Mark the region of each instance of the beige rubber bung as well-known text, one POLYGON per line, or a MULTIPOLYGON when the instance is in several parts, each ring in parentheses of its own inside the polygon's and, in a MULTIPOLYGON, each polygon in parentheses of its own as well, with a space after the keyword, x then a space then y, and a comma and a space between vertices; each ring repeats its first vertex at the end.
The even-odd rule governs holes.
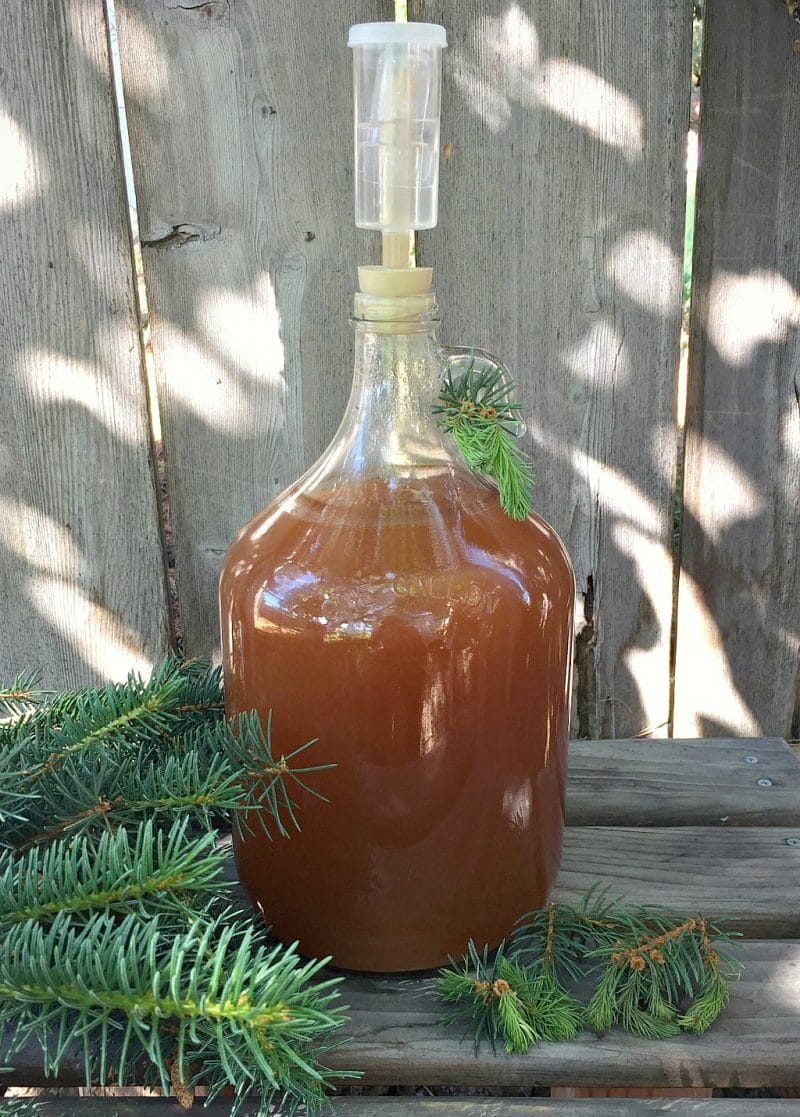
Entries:
POLYGON ((384 323, 384 332, 402 332, 403 324, 419 316, 428 314, 435 307, 435 296, 431 289, 432 268, 393 268, 381 266, 365 265, 358 268, 359 288, 354 297, 354 315, 359 319, 384 323))
POLYGON ((362 293, 372 295, 402 297, 424 294, 430 291, 432 283, 432 267, 390 267, 374 265, 363 265, 358 267, 359 288, 362 293))

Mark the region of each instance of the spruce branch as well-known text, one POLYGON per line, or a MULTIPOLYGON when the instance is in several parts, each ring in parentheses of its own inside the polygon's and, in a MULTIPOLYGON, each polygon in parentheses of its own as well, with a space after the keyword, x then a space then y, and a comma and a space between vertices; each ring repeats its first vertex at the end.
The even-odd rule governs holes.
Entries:
POLYGON ((271 836, 271 823, 278 835, 287 836, 291 828, 300 829, 290 792, 294 785, 322 797, 308 782, 312 775, 332 768, 331 764, 303 764, 305 752, 313 742, 307 742, 285 755, 274 756, 270 720, 264 729, 256 713, 241 715, 234 723, 213 719, 206 726, 191 724, 162 745, 160 757, 145 758, 135 742, 122 739, 110 745, 104 741, 74 752, 32 784, 38 799, 29 805, 26 818, 10 826, 10 840, 20 847, 46 842, 67 834, 132 824, 151 816, 164 826, 176 815, 189 815, 207 829, 231 815, 240 832, 258 826, 271 836))
POLYGON ((444 1019, 444 1023, 462 1022, 472 1027, 476 1052, 485 1039, 496 1052, 497 1039, 502 1038, 506 1052, 526 1053, 532 1044, 575 1038, 582 1024, 582 1011, 576 1001, 562 988, 550 969, 532 971, 507 956, 503 943, 491 961, 488 946, 480 954, 471 940, 461 964, 451 960, 451 967, 440 971, 437 987, 439 997, 458 1006, 444 1019))
POLYGON ((9 828, 23 824, 36 796, 33 792, 24 790, 26 781, 23 773, 25 768, 24 743, 15 725, 0 725, 0 849, 9 843, 9 828))
POLYGON ((454 379, 449 368, 443 376, 437 401, 432 408, 441 429, 452 435, 464 461, 473 472, 491 478, 497 486, 502 508, 514 520, 524 520, 531 512, 532 467, 527 457, 518 447, 515 437, 521 425, 519 414, 521 404, 511 402, 514 385, 503 369, 492 365, 477 365, 474 357, 465 370, 454 379))
POLYGON ((629 910, 614 908, 615 927, 607 929, 585 956, 590 960, 597 959, 604 967, 603 976, 587 1008, 587 1023, 601 1031, 618 1022, 627 1030, 648 1038, 661 1038, 679 1034, 682 1029, 697 1032, 708 1028, 726 1003, 730 981, 738 977, 738 967, 725 949, 733 940, 733 935, 710 923, 701 915, 686 918, 658 907, 640 907, 629 910))
POLYGON ((472 1026, 476 1047, 487 1038, 494 1049, 497 1036, 503 1036, 507 1051, 525 1051, 531 1043, 573 1038, 584 1024, 602 1033, 617 1025, 645 1039, 664 1039, 688 1032, 701 1033, 713 1023, 728 1001, 730 982, 738 977, 738 966, 725 949, 734 937, 699 915, 688 918, 659 907, 623 908, 599 890, 592 890, 577 908, 551 903, 520 918, 508 942, 502 943, 493 961, 487 946, 480 954, 472 941, 462 962, 440 972, 437 989, 441 998, 458 1006, 443 1022, 462 1021, 472 1026), (585 1009, 571 987, 583 980, 593 981, 593 992, 585 1009))
POLYGON ((330 763, 310 765, 297 761, 317 740, 311 740, 300 745, 287 754, 275 757, 272 741, 272 719, 270 710, 264 726, 256 712, 241 715, 232 727, 221 727, 221 746, 234 772, 244 772, 240 783, 241 795, 233 816, 234 824, 241 834, 252 829, 253 821, 271 838, 271 832, 266 820, 272 817, 280 836, 289 837, 289 824, 296 830, 300 830, 290 793, 293 785, 324 801, 325 797, 307 781, 310 775, 332 769, 335 765, 330 763))
POLYGON ((33 784, 55 771, 68 759, 86 750, 133 742, 141 753, 160 746, 178 727, 184 731, 200 711, 198 707, 208 702, 221 717, 219 674, 196 662, 187 663, 171 656, 155 669, 147 683, 132 673, 126 683, 66 693, 45 704, 27 724, 25 735, 29 766, 26 774, 33 784))
POLYGON ((106 1079, 112 1065, 122 1080, 148 1060, 160 1085, 189 1103, 196 1083, 209 1084, 212 1095, 228 1084, 237 1088, 237 1101, 254 1091, 265 1114, 270 1099, 285 1095, 289 1113, 301 1102, 318 1109, 331 1077, 321 1061, 342 1018, 330 982, 320 979, 321 962, 300 963, 293 949, 267 946, 264 925, 226 904, 227 886, 220 877, 230 852, 215 849, 215 824, 231 820, 242 829, 257 826, 284 836, 298 825, 291 789, 302 786, 320 795, 308 782, 332 765, 307 763, 308 742, 284 754, 274 753, 269 720, 263 728, 256 714, 225 722, 219 671, 172 657, 156 668, 147 683, 132 675, 126 683, 42 696, 40 704, 0 723, 0 822, 4 841, 13 845, 0 853, 0 1029, 7 1023, 6 1053, 13 1054, 29 1037, 41 1040, 47 1072, 55 1072, 72 1040, 83 1044, 87 1084, 106 1079))
POLYGON ((190 917, 196 908, 226 892, 232 885, 221 879, 226 859, 225 852, 214 849, 215 836, 211 831, 193 838, 188 830, 189 819, 176 819, 167 831, 155 832, 151 819, 131 831, 104 832, 97 840, 85 837, 69 841, 59 840, 20 856, 7 851, 0 854, 0 927, 30 921, 49 922, 62 912, 84 917, 95 911, 139 912, 142 916, 167 911, 190 917))
POLYGON ((40 678, 38 672, 25 672, 18 675, 9 686, 5 687, 0 686, 0 721, 14 721, 26 716, 44 700, 44 696, 39 688, 40 678))
POLYGON ((466 954, 460 964, 451 958, 451 967, 440 971, 436 986, 438 994, 443 1000, 455 1004, 456 1008, 443 1019, 444 1024, 461 1022, 472 1028, 476 1053, 484 1040, 488 1040, 492 1050, 496 1052, 498 1038, 502 1038, 506 1052, 526 1052, 534 1040, 534 1033, 526 1017, 526 1008, 521 997, 521 989, 517 987, 517 971, 505 958, 502 944, 492 961, 487 947, 481 955, 471 939, 466 954))
POLYGON ((147 817, 157 826, 168 826, 175 817, 188 816, 208 831, 229 812, 235 810, 242 797, 241 778, 232 772, 225 755, 207 758, 204 750, 190 748, 183 754, 167 754, 161 763, 150 761, 138 766, 135 751, 123 756, 119 753, 77 758, 39 785, 39 800, 23 825, 14 829, 14 843, 20 848, 46 843, 67 835, 135 825, 147 817))
POLYGON ((132 915, 118 922, 112 916, 95 914, 84 926, 75 927, 62 912, 46 928, 31 920, 5 928, 6 945, 0 954, 0 1025, 14 1025, 3 1057, 8 1058, 33 1038, 42 1045, 45 1074, 55 1076, 68 1046, 77 1041, 82 1047, 87 1081, 108 1082, 112 1073, 120 1086, 131 1079, 142 1050, 146 1053, 161 1088, 169 1093, 172 1061, 183 1083, 206 1083, 213 1098, 224 1086, 233 1086, 239 1104, 253 1091, 264 1110, 275 1096, 286 1096, 290 1113, 301 1103, 316 1111, 333 1076, 320 1060, 342 1020, 335 987, 340 979, 318 979, 324 961, 301 963, 293 949, 265 947, 260 930, 244 921, 237 926, 219 920, 199 921, 182 934, 162 925, 159 915, 145 922, 132 915))

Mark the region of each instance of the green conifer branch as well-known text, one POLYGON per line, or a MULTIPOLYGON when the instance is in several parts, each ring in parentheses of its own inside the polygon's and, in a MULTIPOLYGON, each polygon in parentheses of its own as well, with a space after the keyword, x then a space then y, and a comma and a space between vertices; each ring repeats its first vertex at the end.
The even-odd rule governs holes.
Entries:
POLYGON ((24 672, 17 676, 9 686, 0 686, 0 721, 16 720, 26 716, 38 705, 43 701, 44 696, 39 687, 40 679, 38 672, 24 672))
POLYGON ((452 435, 464 461, 473 472, 491 478, 496 484, 503 509, 510 518, 523 521, 530 513, 533 472, 530 462, 517 444, 515 436, 521 425, 519 417, 520 404, 511 402, 514 386, 503 369, 493 365, 479 365, 474 358, 464 371, 454 379, 450 368, 446 371, 440 386, 439 397, 432 409, 441 428, 452 435))
POLYGON ((187 664, 173 656, 157 667, 147 682, 132 674, 126 683, 67 693, 42 706, 23 727, 29 762, 28 776, 33 784, 55 771, 69 758, 99 745, 134 743, 140 752, 158 746, 178 728, 185 732, 192 723, 199 704, 208 702, 221 717, 219 672, 201 675, 196 664, 187 664))
POLYGON ((87 1085, 106 1078, 112 1065, 121 1080, 145 1057, 161 1086, 191 1101, 193 1083, 204 1082, 213 1094, 232 1084, 239 1099, 253 1091, 264 1115, 271 1100, 285 1094, 288 1113, 302 1102, 313 1109, 320 1106, 331 1077, 321 1061, 342 1018, 331 982, 319 979, 320 962, 301 964, 292 950, 267 946, 262 923, 224 905, 227 888, 220 875, 230 852, 215 849, 215 824, 232 820, 242 828, 258 825, 284 835, 299 824, 290 792, 295 785, 320 794, 309 782, 331 765, 306 762, 310 741, 283 755, 274 754, 269 721, 263 728, 256 714, 226 724, 219 675, 200 663, 168 659, 144 682, 133 675, 126 683, 42 697, 41 703, 0 724, 0 819, 7 848, 0 855, 0 1027, 7 1025, 5 1054, 12 1055, 26 1039, 37 1037, 43 1046, 47 1073, 54 1073, 72 1041, 83 1044, 87 1085))
POLYGON ((288 836, 290 827, 299 828, 290 789, 296 785, 316 795, 322 794, 308 783, 309 777, 332 767, 328 764, 305 764, 299 759, 313 742, 306 743, 285 755, 274 756, 269 719, 263 728, 257 714, 246 714, 232 725, 214 718, 205 727, 192 724, 162 744, 159 757, 147 760, 134 741, 96 739, 93 744, 64 758, 60 764, 29 785, 37 793, 35 802, 29 803, 23 819, 9 825, 8 840, 21 847, 55 839, 68 832, 81 832, 134 823, 144 816, 152 816, 166 826, 175 815, 188 814, 208 828, 230 814, 241 831, 257 826, 270 834, 270 820, 279 836, 288 836))
POLYGON ((440 998, 458 1006, 445 1018, 444 1023, 462 1022, 472 1027, 476 1052, 485 1039, 495 1052, 500 1037, 507 1053, 525 1053, 533 1044, 575 1038, 582 1024, 583 1012, 579 1005, 560 984, 549 967, 534 970, 509 957, 502 944, 492 960, 487 947, 480 954, 471 940, 466 955, 460 964, 453 961, 450 968, 440 971, 437 988, 440 998))
POLYGON ((214 849, 215 835, 210 831, 195 837, 188 831, 189 818, 178 819, 165 831, 155 832, 151 818, 131 831, 104 832, 98 838, 57 841, 19 856, 7 851, 0 853, 0 927, 33 920, 48 921, 63 913, 85 916, 96 910, 126 913, 136 910, 143 914, 174 911, 185 915, 204 902, 225 893, 232 886, 222 878, 226 859, 226 852, 214 849))
POLYGON ((10 842, 10 829, 25 822, 25 811, 30 809, 36 796, 33 792, 24 790, 26 780, 23 772, 25 765, 23 742, 13 725, 0 725, 0 850, 10 842))
POLYGON ((233 1086, 240 1100, 253 1090, 265 1108, 276 1095, 286 1095, 291 1109, 301 1102, 318 1109, 332 1075, 319 1059, 344 1018, 336 1003, 338 979, 318 979, 324 962, 301 963, 292 949, 265 946, 260 930, 245 921, 236 926, 215 919, 200 921, 183 933, 163 927, 159 915, 146 922, 130 915, 120 922, 107 915, 95 915, 85 925, 76 927, 63 912, 46 928, 31 920, 4 929, 6 944, 0 954, 0 1024, 15 1026, 3 1058, 8 1058, 33 1038, 42 1044, 45 1074, 57 1076, 67 1045, 78 1039, 83 1049, 87 1081, 108 1082, 112 1071, 120 1086, 129 1081, 143 1048, 163 1090, 170 1091, 170 1064, 173 1060, 184 1083, 205 1082, 212 1096, 225 1086, 233 1086))
POLYGON ((573 1038, 584 1024, 602 1033, 617 1025, 645 1039, 660 1039, 679 1035, 683 1030, 699 1034, 711 1025, 728 1001, 730 982, 738 976, 738 966, 724 949, 734 938, 700 915, 688 917, 656 907, 624 908, 595 891, 577 908, 551 903, 522 917, 508 943, 502 943, 493 961, 487 947, 480 954, 472 942, 463 960, 440 972, 437 988, 441 998, 458 1006, 443 1022, 459 1020, 472 1026, 476 1047, 487 1038, 493 1047, 501 1035, 507 1051, 525 1051, 534 1043, 573 1038), (594 990, 585 1009, 571 987, 583 979, 594 981, 594 990), (512 1001, 502 999, 507 987, 515 995, 512 1001))

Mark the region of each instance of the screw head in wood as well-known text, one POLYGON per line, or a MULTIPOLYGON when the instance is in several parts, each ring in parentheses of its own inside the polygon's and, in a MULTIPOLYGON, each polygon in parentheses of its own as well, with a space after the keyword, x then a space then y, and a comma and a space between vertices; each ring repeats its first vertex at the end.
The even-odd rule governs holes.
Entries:
POLYGON ((756 781, 758 787, 768 787, 772 786, 773 782, 772 780, 765 778, 761 778, 756 781))
POLYGON ((745 763, 754 764, 758 763, 758 757, 751 755, 749 755, 744 758, 745 763))
POLYGON ((786 839, 786 845, 794 847, 800 847, 800 838, 796 837, 790 837, 786 839))

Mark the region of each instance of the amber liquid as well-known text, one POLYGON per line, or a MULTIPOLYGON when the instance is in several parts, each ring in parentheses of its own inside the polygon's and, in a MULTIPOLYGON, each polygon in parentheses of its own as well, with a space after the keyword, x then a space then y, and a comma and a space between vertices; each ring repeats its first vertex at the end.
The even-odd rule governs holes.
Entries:
POLYGON ((257 831, 236 844, 240 879, 281 940, 298 941, 304 955, 332 955, 335 964, 352 970, 399 971, 433 967, 462 952, 469 938, 497 945, 519 915, 544 902, 558 868, 563 824, 574 586, 571 566, 557 535, 540 519, 513 523, 500 510, 494 490, 444 471, 432 479, 342 485, 338 490, 284 497, 247 525, 227 554, 220 584, 227 712, 272 709, 275 749, 285 753, 312 737, 319 741, 302 755, 311 763, 335 762, 337 768, 309 777, 328 803, 300 791, 294 795, 301 832, 271 841, 257 831))

